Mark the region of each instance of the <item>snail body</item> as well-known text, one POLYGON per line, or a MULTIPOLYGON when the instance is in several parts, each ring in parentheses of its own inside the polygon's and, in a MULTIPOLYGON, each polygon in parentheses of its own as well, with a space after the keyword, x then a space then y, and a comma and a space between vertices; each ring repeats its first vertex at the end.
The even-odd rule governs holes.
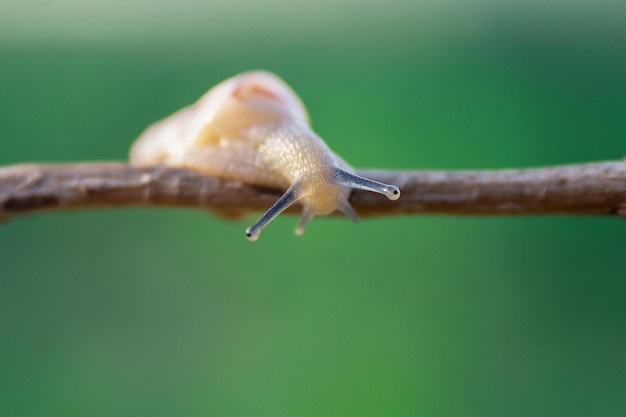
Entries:
POLYGON ((258 221, 245 232, 249 240, 256 240, 264 227, 286 208, 298 201, 303 205, 303 213, 296 229, 296 234, 302 234, 308 222, 316 215, 326 215, 338 209, 355 221, 359 219, 347 200, 353 188, 377 192, 392 200, 399 198, 400 192, 397 187, 357 176, 349 165, 331 150, 321 138, 311 130, 307 111, 300 99, 283 80, 268 72, 256 71, 241 74, 226 80, 211 89, 195 103, 148 127, 131 147, 130 164, 141 166, 162 164, 199 170, 208 174, 255 185, 286 190, 276 203, 264 213, 258 221))

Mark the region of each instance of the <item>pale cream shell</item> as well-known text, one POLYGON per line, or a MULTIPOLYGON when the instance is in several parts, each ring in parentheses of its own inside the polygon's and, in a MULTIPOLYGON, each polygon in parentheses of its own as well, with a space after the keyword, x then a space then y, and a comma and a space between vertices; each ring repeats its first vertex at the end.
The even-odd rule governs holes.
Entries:
POLYGON ((310 128, 307 110, 298 96, 286 83, 272 73, 261 71, 254 71, 240 74, 224 81, 212 88, 195 103, 148 127, 134 143, 130 152, 130 163, 139 166, 148 166, 162 164, 192 168, 214 175, 261 185, 284 187, 288 186, 287 176, 272 167, 267 167, 267 160, 258 152, 266 140, 255 127, 284 124, 304 125, 310 128), (269 96, 251 97, 252 104, 242 110, 242 101, 233 98, 237 91, 247 86, 260 86, 269 96))

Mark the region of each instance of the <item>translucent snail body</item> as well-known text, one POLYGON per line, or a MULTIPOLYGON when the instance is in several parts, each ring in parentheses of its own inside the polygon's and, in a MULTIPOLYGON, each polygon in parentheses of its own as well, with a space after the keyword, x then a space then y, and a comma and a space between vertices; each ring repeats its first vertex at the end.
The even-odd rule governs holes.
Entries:
POLYGON ((400 192, 396 186, 384 184, 355 175, 353 169, 330 149, 311 129, 306 109, 296 94, 279 78, 271 73, 258 71, 240 74, 215 86, 195 103, 148 127, 131 147, 130 162, 135 165, 144 166, 161 164, 184 167, 201 171, 214 176, 240 181, 244 183, 286 190, 276 203, 253 225, 245 231, 249 240, 256 240, 264 227, 280 213, 295 202, 299 202, 304 209, 296 230, 296 234, 302 234, 308 222, 316 215, 326 215, 338 209, 355 221, 359 219, 347 200, 353 188, 377 192, 392 200, 399 198, 400 192))

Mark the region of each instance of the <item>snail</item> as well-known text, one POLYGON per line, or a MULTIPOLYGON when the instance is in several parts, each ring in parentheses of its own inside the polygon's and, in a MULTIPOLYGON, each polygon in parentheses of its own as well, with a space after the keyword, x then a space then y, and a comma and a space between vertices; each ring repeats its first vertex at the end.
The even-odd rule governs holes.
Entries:
POLYGON ((148 127, 133 144, 130 153, 130 163, 137 166, 147 166, 161 164, 195 169, 208 174, 249 184, 287 190, 246 232, 247 239, 255 241, 263 228, 283 211, 296 202, 301 202, 303 212, 295 231, 300 236, 310 220, 316 215, 326 215, 338 209, 356 222, 358 217, 348 200, 352 188, 380 193, 392 201, 400 197, 400 188, 355 175, 354 171, 342 158, 335 154, 311 128, 306 108, 293 90, 279 76, 263 71, 254 71, 240 74, 226 80, 212 88, 195 103, 148 127))

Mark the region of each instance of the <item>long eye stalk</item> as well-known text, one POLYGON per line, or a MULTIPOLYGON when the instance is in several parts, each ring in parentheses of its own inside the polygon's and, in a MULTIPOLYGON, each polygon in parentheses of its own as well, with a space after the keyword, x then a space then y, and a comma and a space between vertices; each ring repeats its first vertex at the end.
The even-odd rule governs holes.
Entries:
POLYGON ((265 212, 257 222, 246 230, 246 237, 251 241, 257 240, 263 228, 287 208, 300 199, 298 191, 298 184, 295 183, 280 197, 272 207, 265 212))
POLYGON ((375 192, 384 195, 390 200, 397 200, 400 196, 400 189, 396 186, 382 183, 366 178, 362 177, 339 168, 335 168, 333 179, 336 184, 352 188, 375 192))

